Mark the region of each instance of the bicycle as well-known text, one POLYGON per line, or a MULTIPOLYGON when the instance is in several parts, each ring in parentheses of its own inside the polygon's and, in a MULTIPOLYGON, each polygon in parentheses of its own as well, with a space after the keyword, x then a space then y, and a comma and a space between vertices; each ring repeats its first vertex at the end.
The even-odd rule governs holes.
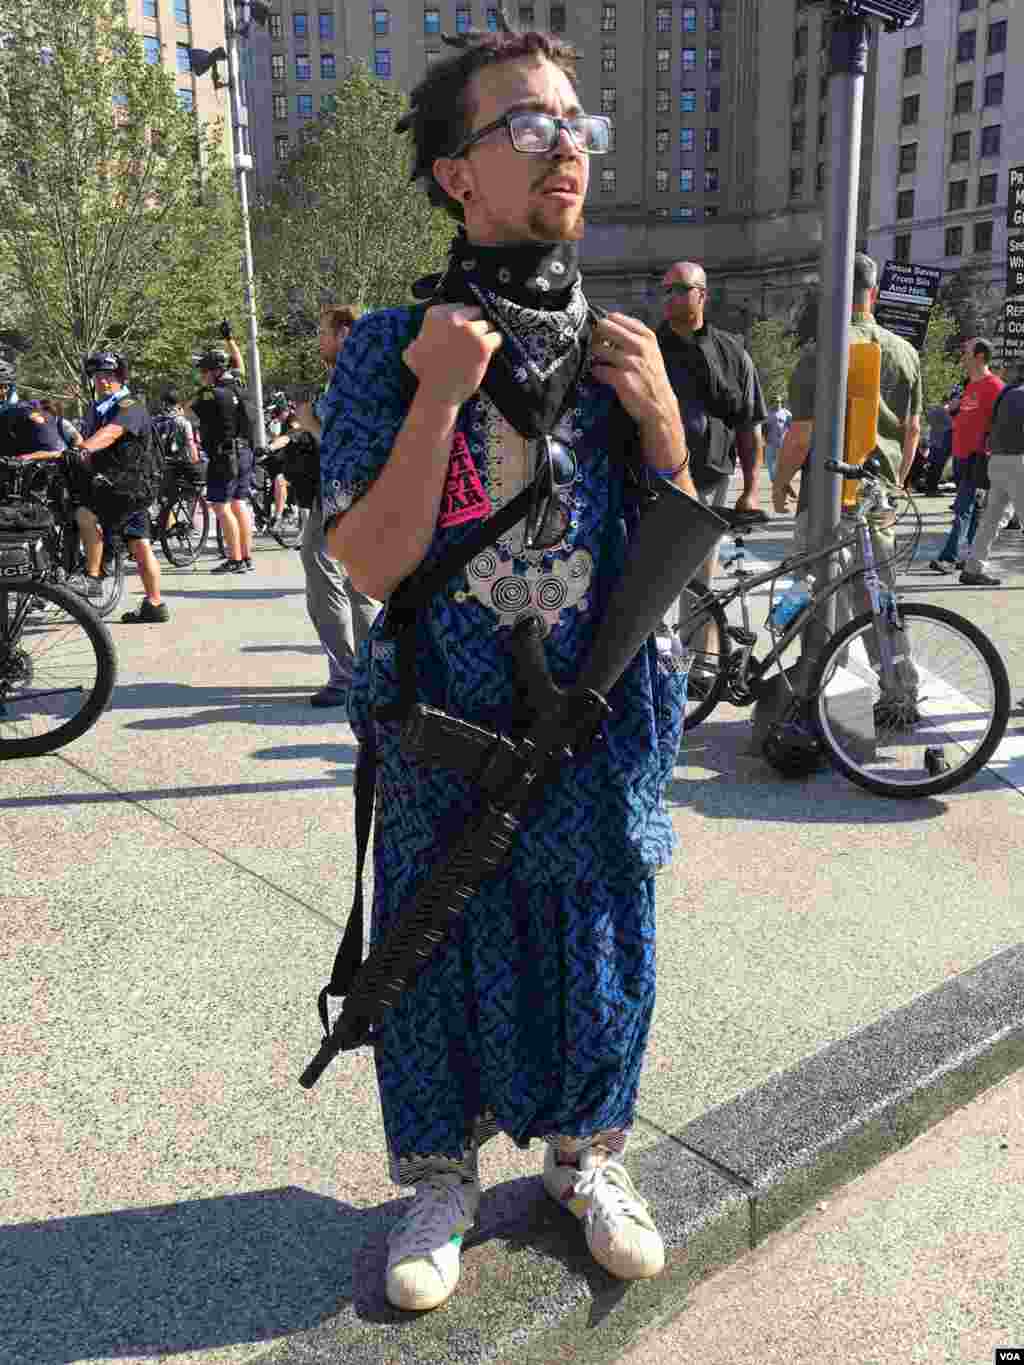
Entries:
MULTIPOLYGON (((80 595, 50 580, 46 540, 52 526, 52 513, 36 499, 8 495, 0 495, 0 759, 32 757, 50 753, 82 735, 94 724, 111 700, 117 672, 116 654, 109 630, 80 595)), ((8 469, 11 461, 1 460, 0 469, 8 469)))
MULTIPOLYGON (((255 534, 268 531, 282 548, 299 548, 309 511, 300 507, 294 500, 292 487, 288 486, 284 509, 276 524, 272 524, 275 512, 274 491, 274 477, 270 475, 265 463, 268 454, 260 453, 255 459, 253 475, 253 486, 250 500, 255 534)), ((221 525, 218 519, 217 524, 217 540, 219 553, 226 559, 227 553, 221 525)))
POLYGON ((735 586, 716 592, 694 581, 684 591, 677 631, 681 647, 691 654, 691 686, 683 728, 690 731, 708 717, 723 698, 740 707, 755 704, 778 681, 766 677, 775 668, 791 698, 791 715, 805 711, 831 764, 856 784, 878 795, 907 798, 936 795, 963 783, 987 762, 1005 734, 1010 706, 1010 689, 1006 668, 995 646, 971 621, 943 608, 901 601, 880 580, 868 516, 875 513, 883 520, 893 512, 875 460, 857 467, 826 460, 824 468, 862 484, 852 530, 825 547, 786 558, 778 567, 757 575, 743 568, 743 540, 736 537, 736 552, 722 567, 733 570, 735 586), (774 601, 776 580, 829 561, 857 546, 861 561, 814 589, 807 604, 781 628, 768 623, 774 642, 764 659, 754 658, 759 635, 751 627, 748 595, 770 583, 769 609, 774 601), (860 579, 872 605, 830 637, 804 670, 805 681, 798 692, 781 658, 830 599, 860 579), (738 598, 743 625, 731 625, 725 609, 738 598))
POLYGON ((168 460, 165 466, 165 475, 159 501, 149 508, 151 525, 169 563, 177 567, 188 567, 195 564, 206 545, 210 529, 211 515, 204 493, 208 461, 202 460, 196 463, 179 460, 168 460))

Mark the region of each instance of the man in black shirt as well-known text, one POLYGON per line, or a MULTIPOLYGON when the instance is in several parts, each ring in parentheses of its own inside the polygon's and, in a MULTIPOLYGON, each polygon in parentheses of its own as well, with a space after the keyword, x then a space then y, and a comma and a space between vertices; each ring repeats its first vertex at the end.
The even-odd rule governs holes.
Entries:
MULTIPOLYGON (((690 469, 700 499, 710 506, 724 506, 729 483, 738 455, 743 472, 744 490, 736 505, 737 514, 747 513, 751 522, 766 519, 757 508, 756 476, 761 464, 763 444, 759 425, 769 417, 754 363, 739 339, 705 321, 707 282, 702 266, 687 261, 672 265, 664 277, 665 319, 657 333, 668 376, 677 397, 684 422, 690 469)), ((708 583, 717 568, 717 553, 713 553, 702 568, 701 575, 708 583)))
POLYGON ((251 571, 252 524, 247 505, 251 492, 254 459, 251 425, 244 399, 245 392, 241 353, 230 335, 230 328, 226 322, 222 328, 230 352, 214 347, 206 351, 195 360, 200 373, 201 387, 185 411, 186 417, 193 417, 198 422, 202 447, 209 461, 207 500, 213 508, 221 527, 227 558, 212 573, 243 573, 251 571))

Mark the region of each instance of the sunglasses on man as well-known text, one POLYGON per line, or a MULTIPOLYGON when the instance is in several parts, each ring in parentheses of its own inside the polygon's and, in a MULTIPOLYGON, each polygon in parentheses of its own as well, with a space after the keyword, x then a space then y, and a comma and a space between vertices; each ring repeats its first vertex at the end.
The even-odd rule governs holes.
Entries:
POLYGON ((541 438, 540 460, 531 491, 530 507, 525 522, 523 540, 523 548, 528 551, 550 550, 562 542, 569 527, 570 515, 558 492, 573 483, 577 470, 576 457, 570 448, 556 438, 545 436, 541 438))
POLYGON ((538 155, 548 153, 557 145, 562 129, 566 130, 575 146, 589 155, 600 155, 609 152, 611 122, 606 116, 580 114, 566 119, 539 112, 531 112, 509 113, 488 124, 467 138, 449 155, 453 160, 463 156, 467 149, 497 129, 506 128, 515 151, 528 155, 538 155))
POLYGON ((664 287, 664 292, 666 296, 676 295, 685 296, 691 291, 706 292, 705 287, 698 284, 688 283, 676 283, 664 287))

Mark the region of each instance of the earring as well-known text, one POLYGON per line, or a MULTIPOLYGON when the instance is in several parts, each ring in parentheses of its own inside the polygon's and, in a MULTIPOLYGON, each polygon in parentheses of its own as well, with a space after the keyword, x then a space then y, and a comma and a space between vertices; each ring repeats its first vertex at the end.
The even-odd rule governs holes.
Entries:
POLYGON ((463 195, 463 201, 468 202, 472 196, 471 191, 466 190, 463 195))

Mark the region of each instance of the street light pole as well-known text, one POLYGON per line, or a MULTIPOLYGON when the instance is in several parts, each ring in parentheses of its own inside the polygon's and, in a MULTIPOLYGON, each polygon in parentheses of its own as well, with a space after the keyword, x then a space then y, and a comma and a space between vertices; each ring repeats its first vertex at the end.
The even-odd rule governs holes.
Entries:
POLYGON ((258 447, 266 446, 262 379, 255 297, 254 270, 248 202, 247 175, 252 166, 252 158, 245 144, 238 51, 238 29, 234 0, 224 0, 225 35, 228 64, 232 133, 233 163, 238 191, 243 231, 243 276, 248 319, 249 341, 249 369, 248 380, 255 407, 255 442, 258 447))

